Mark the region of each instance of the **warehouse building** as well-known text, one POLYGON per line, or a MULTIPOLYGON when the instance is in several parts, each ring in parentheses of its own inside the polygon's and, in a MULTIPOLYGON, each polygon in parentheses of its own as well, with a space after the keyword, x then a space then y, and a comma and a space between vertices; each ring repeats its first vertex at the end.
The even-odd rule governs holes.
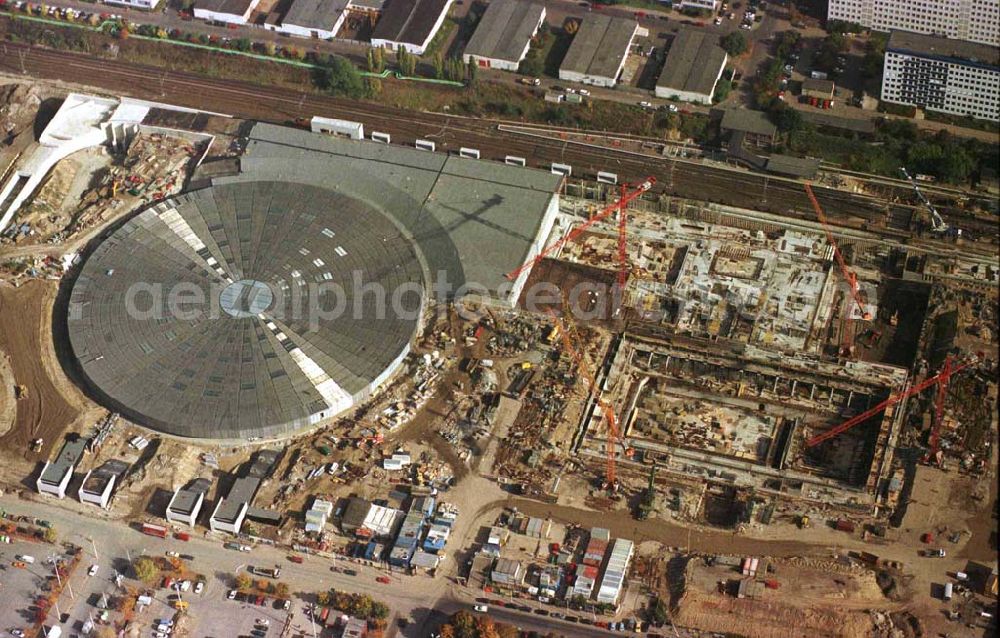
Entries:
POLYGON ((130 465, 122 460, 111 459, 107 461, 98 468, 88 472, 78 492, 78 497, 81 503, 91 503, 107 509, 116 486, 130 465))
POLYGON ((289 35, 301 37, 322 39, 326 40, 334 38, 346 19, 347 14, 348 0, 292 0, 291 4, 281 19, 279 25, 265 24, 265 28, 289 35))
POLYGON ((889 39, 885 53, 881 97, 883 101, 913 106, 958 116, 966 116, 1000 122, 1000 49, 993 46, 894 30, 889 39))
POLYGON ((581 24, 568 50, 559 70, 559 79, 563 80, 604 87, 612 87, 616 85, 623 69, 633 41, 640 31, 639 25, 635 20, 595 14, 588 14, 581 24))
POLYGON ((720 126, 720 131, 724 137, 727 137, 738 145, 745 145, 753 147, 768 148, 773 144, 777 133, 777 129, 764 112, 745 109, 731 108, 724 111, 720 126))
POLYGON ((815 98, 819 100, 833 100, 835 96, 835 82, 831 80, 816 79, 808 78, 803 80, 801 93, 804 98, 815 98))
POLYGON ((211 21, 235 24, 246 24, 249 20, 251 15, 258 5, 259 0, 196 0, 193 11, 196 18, 211 21))
POLYGON ((76 467, 82 457, 87 445, 87 439, 80 438, 65 441, 54 461, 46 462, 36 482, 36 487, 39 493, 53 494, 59 498, 65 498, 66 489, 70 482, 76 467))
POLYGON ((662 71, 655 88, 655 97, 711 105, 716 86, 721 77, 728 59, 726 52, 719 46, 718 38, 713 34, 691 29, 684 29, 674 39, 667 54, 662 71))
POLYGON ((525 58, 529 50, 531 41, 544 21, 546 14, 545 6, 525 0, 493 0, 486 9, 464 51, 463 58, 467 64, 475 64, 481 67, 517 71, 520 64, 525 58))
POLYGON ((165 515, 166 520, 172 523, 184 524, 193 527, 196 523, 207 494, 211 486, 211 480, 206 478, 200 478, 193 481, 189 485, 176 490, 167 507, 165 515))
POLYGON ((599 603, 617 605, 624 590, 627 575, 635 546, 631 540, 619 538, 614 541, 596 598, 599 603))
POLYGON ((390 49, 394 51, 403 48, 415 55, 423 55, 444 21, 451 6, 453 0, 388 0, 374 29, 371 40, 371 46, 390 49))
POLYGON ((243 523, 246 518, 268 522, 273 522, 277 516, 264 510, 252 507, 252 503, 263 480, 270 476, 278 460, 279 452, 270 450, 260 451, 251 463, 246 475, 237 479, 227 495, 219 501, 210 519, 210 528, 214 531, 223 531, 239 535, 243 523))

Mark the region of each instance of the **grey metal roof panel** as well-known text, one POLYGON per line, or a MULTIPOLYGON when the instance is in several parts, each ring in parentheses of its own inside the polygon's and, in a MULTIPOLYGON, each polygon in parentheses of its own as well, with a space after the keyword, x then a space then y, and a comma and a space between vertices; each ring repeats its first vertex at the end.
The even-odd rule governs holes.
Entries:
POLYGON ((260 479, 252 477, 241 477, 235 481, 227 496, 223 498, 213 517, 217 520, 230 523, 235 522, 243 508, 251 503, 260 485, 260 479))
POLYGON ((394 42, 401 42, 419 45, 426 41, 429 36, 441 13, 445 11, 451 0, 387 0, 387 4, 383 7, 380 18, 376 24, 372 34, 372 39, 381 39, 394 42))
POLYGON ((487 7, 464 51, 468 55, 518 62, 542 18, 545 9, 542 5, 524 0, 493 0, 487 7))
POLYGON ((725 110, 720 125, 722 130, 732 130, 773 137, 778 129, 770 121, 764 112, 745 109, 731 108, 725 110))
POLYGON ((690 29, 683 29, 674 39, 667 54, 661 74, 657 82, 657 86, 688 92, 711 94, 716 80, 726 60, 726 52, 718 45, 718 38, 713 34, 690 29))
POLYGON ((292 0, 292 4, 282 19, 282 23, 306 28, 329 31, 334 27, 347 6, 349 0, 292 0))
POLYGON ((588 14, 583 20, 560 66, 561 70, 602 77, 615 77, 639 26, 635 20, 596 14, 588 14))
POLYGON ((66 441, 61 448, 55 460, 48 464, 40 476, 40 480, 44 483, 56 485, 60 483, 68 472, 73 470, 85 451, 88 439, 82 438, 66 441))

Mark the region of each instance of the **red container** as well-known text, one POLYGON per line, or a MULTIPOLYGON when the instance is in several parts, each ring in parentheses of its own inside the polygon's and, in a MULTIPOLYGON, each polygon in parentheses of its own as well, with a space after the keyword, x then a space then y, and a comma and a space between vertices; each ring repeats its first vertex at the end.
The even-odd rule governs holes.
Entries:
POLYGON ((768 579, 764 581, 764 583, 766 588, 771 589, 777 589, 780 587, 780 583, 773 579, 768 579))
POLYGON ((186 532, 179 532, 175 534, 175 538, 179 540, 184 541, 186 542, 190 540, 190 534, 186 532))
POLYGON ((855 526, 853 522, 846 519, 838 519, 836 523, 835 527, 838 531, 851 532, 855 532, 855 526))
POLYGON ((929 532, 925 533, 921 536, 921 541, 926 544, 930 544, 934 542, 934 535, 929 532))

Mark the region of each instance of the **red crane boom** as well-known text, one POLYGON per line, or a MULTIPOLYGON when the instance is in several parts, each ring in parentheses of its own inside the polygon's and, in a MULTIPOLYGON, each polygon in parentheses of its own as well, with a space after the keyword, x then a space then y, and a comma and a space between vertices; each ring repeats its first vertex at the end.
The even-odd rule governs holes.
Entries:
POLYGON ((940 438, 940 430, 942 426, 943 412, 949 378, 953 372, 951 356, 947 355, 940 374, 942 378, 937 388, 937 394, 935 400, 935 414, 931 433, 929 439, 929 450, 926 459, 928 461, 933 461, 938 451, 940 438))
MULTIPOLYGON (((627 252, 626 234, 627 216, 627 210, 625 206, 619 205, 618 210, 619 217, 618 238, 618 249, 619 269, 617 279, 618 295, 624 295, 624 290, 626 283, 628 270, 629 266, 627 252)), ((624 200, 626 192, 626 186, 622 184, 621 191, 620 201, 624 200)))
POLYGON ((866 311, 859 289, 856 275, 848 268, 830 227, 824 212, 810 185, 806 183, 804 187, 816 214, 826 234, 829 243, 833 249, 835 257, 843 277, 848 284, 860 314, 866 321, 871 319, 871 314, 866 311))
POLYGON ((895 394, 868 410, 851 418, 837 426, 827 431, 810 438, 806 443, 806 447, 814 447, 825 441, 837 436, 863 422, 882 411, 896 404, 937 384, 946 383, 951 376, 963 369, 972 365, 976 362, 976 357, 957 365, 953 366, 948 358, 938 374, 929 378, 905 391, 895 394))
POLYGON ((619 200, 611 204, 579 226, 575 228, 565 235, 540 251, 538 255, 524 263, 520 267, 506 275, 507 279, 514 281, 525 271, 532 267, 555 250, 579 236, 590 227, 611 215, 617 210, 622 209, 646 192, 650 190, 656 182, 655 177, 649 177, 626 193, 623 187, 623 192, 619 200))
MULTIPOLYGON (((608 487, 612 489, 616 481, 616 471, 615 448, 620 436, 617 418, 613 410, 598 393, 596 397, 597 403, 603 412, 608 423, 608 439, 606 447, 607 458, 606 465, 606 475, 608 487)), ((574 347, 566 327, 550 308, 549 312, 557 326, 565 348, 570 354, 588 382, 588 395, 597 385, 597 381, 591 372, 588 364, 574 347)))

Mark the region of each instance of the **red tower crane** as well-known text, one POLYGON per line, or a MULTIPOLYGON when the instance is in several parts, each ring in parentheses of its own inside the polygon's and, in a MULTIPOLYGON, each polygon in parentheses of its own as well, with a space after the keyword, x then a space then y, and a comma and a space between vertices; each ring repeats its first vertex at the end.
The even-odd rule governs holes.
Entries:
MULTIPOLYGON (((606 450, 607 457, 606 464, 606 479, 608 488, 613 490, 616 483, 616 446, 621 437, 618 427, 618 420, 613 409, 598 393, 596 399, 598 406, 602 411, 607 422, 608 432, 606 450)), ((555 322, 565 348, 570 354, 588 383, 588 394, 597 387, 597 382, 588 364, 574 347, 569 332, 553 311, 549 310, 550 314, 555 322)))
POLYGON ((977 362, 977 358, 973 357, 955 366, 948 357, 938 374, 923 381, 904 391, 891 396, 872 408, 853 417, 833 428, 806 440, 806 447, 814 447, 825 441, 835 437, 850 429, 892 406, 935 385, 939 386, 937 397, 936 412, 937 418, 931 438, 931 444, 936 453, 938 430, 940 423, 940 417, 943 406, 944 390, 951 376, 977 362))
POLYGON ((615 202, 611 204, 565 235, 540 251, 537 255, 506 275, 507 279, 514 281, 526 270, 530 270, 536 264, 555 250, 579 236, 591 226, 613 214, 616 210, 623 209, 631 202, 650 190, 656 182, 655 177, 649 177, 642 182, 627 190, 623 185, 621 197, 615 202))
MULTIPOLYGON (((627 210, 626 206, 619 204, 618 211, 619 216, 618 237, 618 249, 619 269, 617 279, 618 295, 624 295, 624 291, 626 283, 629 266, 627 252, 626 234, 627 216, 627 210)), ((619 202, 624 201, 626 194, 626 185, 622 185, 619 202)))
POLYGON ((938 375, 941 379, 937 386, 937 393, 935 399, 935 408, 934 419, 931 432, 929 438, 929 449, 924 462, 933 462, 938 452, 940 439, 940 432, 942 425, 944 404, 947 393, 947 388, 950 377, 954 372, 951 355, 947 355, 941 370, 938 375))
MULTIPOLYGON (((810 185, 806 183, 804 187, 816 214, 826 234, 827 239, 832 248, 842 276, 844 280, 849 286, 850 292, 859 314, 866 321, 871 320, 871 314, 866 311, 863 299, 860 292, 856 276, 848 267, 833 234, 824 212, 810 185)), ((847 332, 842 328, 844 348, 848 352, 852 344, 847 332)))

